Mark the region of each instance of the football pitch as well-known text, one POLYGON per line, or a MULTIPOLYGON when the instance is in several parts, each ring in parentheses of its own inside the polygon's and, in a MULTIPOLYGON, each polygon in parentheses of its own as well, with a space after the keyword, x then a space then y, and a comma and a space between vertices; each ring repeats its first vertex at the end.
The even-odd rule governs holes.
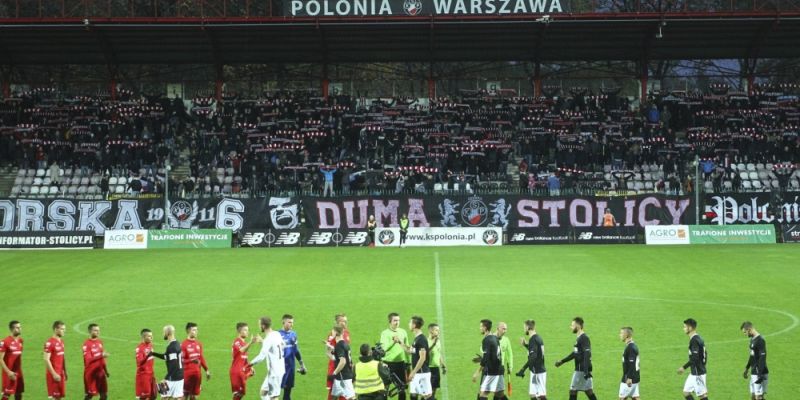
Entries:
MULTIPOLYGON (((470 380, 475 368, 470 359, 480 350, 479 320, 506 321, 514 348, 514 373, 524 362, 527 353, 519 344, 524 320, 534 319, 545 344, 548 373, 548 398, 567 398, 573 363, 557 368, 552 365, 571 352, 575 337, 568 328, 572 317, 583 316, 592 343, 595 387, 599 399, 618 398, 623 346, 618 336, 620 326, 633 326, 641 354, 641 393, 644 399, 680 399, 685 378, 675 372, 687 360, 688 339, 682 331, 682 320, 695 317, 708 349, 708 385, 711 399, 748 399, 748 383, 741 375, 748 358, 748 341, 738 328, 743 320, 750 320, 767 339, 770 382, 768 398, 789 399, 796 395, 800 305, 798 299, 800 247, 787 245, 645 247, 645 246, 528 246, 492 248, 415 248, 393 249, 341 248, 117 251, 12 251, 1 253, 3 306, 0 317, 4 330, 11 319, 21 320, 25 345, 23 361, 27 399, 46 399, 42 345, 52 333, 51 323, 58 318, 66 322, 67 398, 83 398, 81 348, 88 323, 98 323, 108 352, 109 399, 134 398, 134 352, 142 327, 155 331, 154 349, 162 352, 166 344, 159 336, 165 324, 178 326, 178 340, 184 340, 183 325, 196 321, 213 379, 203 383, 202 399, 230 399, 229 369, 236 322, 249 322, 252 332, 257 331, 259 317, 267 315, 278 321, 285 312, 294 315, 299 346, 310 374, 297 377, 294 399, 324 399, 327 361, 322 344, 332 325, 335 313, 348 314, 354 360, 361 343, 374 344, 387 325, 386 314, 399 311, 404 329, 413 314, 441 324, 447 372, 438 400, 473 400, 478 386, 470 380)), ((248 383, 248 398, 256 399, 265 371, 262 363, 248 383)), ((512 398, 527 398, 527 379, 514 377, 512 398)), ((163 362, 156 359, 156 376, 161 379, 166 371, 163 362)), ((249 354, 257 354, 258 344, 249 354)))

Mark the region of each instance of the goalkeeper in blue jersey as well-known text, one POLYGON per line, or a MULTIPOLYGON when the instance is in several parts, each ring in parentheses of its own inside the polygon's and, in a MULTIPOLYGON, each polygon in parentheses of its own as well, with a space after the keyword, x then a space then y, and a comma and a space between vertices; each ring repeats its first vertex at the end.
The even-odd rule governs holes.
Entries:
POLYGON ((284 351, 285 373, 282 379, 281 385, 283 392, 282 400, 291 400, 291 393, 295 380, 296 360, 300 363, 300 367, 297 371, 304 375, 306 374, 306 369, 299 350, 297 336, 296 332, 293 329, 294 320, 292 315, 287 314, 282 317, 283 328, 279 331, 284 343, 284 351))

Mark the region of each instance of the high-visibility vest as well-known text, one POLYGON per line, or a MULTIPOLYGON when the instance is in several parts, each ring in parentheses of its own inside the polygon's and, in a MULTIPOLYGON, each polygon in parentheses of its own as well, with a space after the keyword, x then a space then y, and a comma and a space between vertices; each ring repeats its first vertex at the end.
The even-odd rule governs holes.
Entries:
POLYGON ((358 394, 365 394, 378 392, 386 390, 378 371, 379 362, 374 360, 369 362, 360 362, 355 365, 355 373, 356 377, 354 385, 355 393, 358 394))

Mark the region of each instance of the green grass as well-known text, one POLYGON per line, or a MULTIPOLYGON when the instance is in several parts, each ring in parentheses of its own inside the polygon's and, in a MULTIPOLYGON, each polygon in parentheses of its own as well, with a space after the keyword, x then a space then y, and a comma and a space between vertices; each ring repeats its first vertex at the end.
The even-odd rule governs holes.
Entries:
MULTIPOLYGON (((800 282, 797 260, 800 248, 787 245, 742 246, 647 247, 643 246, 547 246, 482 249, 452 248, 430 249, 237 249, 233 250, 1 252, 3 305, 0 320, 4 326, 11 319, 22 320, 26 348, 23 363, 29 399, 46 398, 41 350, 55 318, 67 321, 67 361, 71 376, 67 391, 70 398, 80 398, 83 390, 80 348, 88 322, 99 323, 109 353, 110 399, 133 398, 134 352, 140 328, 148 327, 157 332, 167 323, 181 327, 188 321, 197 322, 214 378, 203 386, 203 399, 229 399, 228 369, 235 322, 248 321, 254 328, 260 315, 294 314, 301 349, 311 374, 297 377, 296 399, 323 399, 326 362, 321 343, 339 311, 348 313, 354 352, 362 342, 374 343, 385 326, 387 312, 399 311, 405 327, 410 316, 418 313, 428 322, 436 321, 435 252, 440 260, 448 393, 451 400, 472 399, 478 387, 470 381, 474 367, 469 360, 480 347, 479 319, 509 322, 512 342, 517 344, 525 318, 535 319, 546 346, 549 397, 566 399, 572 364, 555 369, 552 363, 570 353, 574 339, 568 325, 573 316, 583 316, 593 345, 596 391, 600 399, 617 398, 623 346, 618 339, 619 326, 633 325, 642 360, 642 396, 653 399, 679 398, 684 379, 674 371, 686 361, 688 340, 682 332, 682 320, 691 316, 699 321, 699 332, 708 343, 710 395, 717 399, 747 398, 747 382, 740 376, 747 359, 747 341, 738 329, 742 321, 751 319, 768 340, 770 375, 770 398, 789 399, 795 394, 799 307, 795 290, 800 282)), ((263 365, 249 382, 249 398, 255 398, 264 374, 263 365)), ((514 377, 514 398, 527 398, 527 381, 514 377)), ((515 345, 516 366, 526 353, 515 345)), ((157 361, 156 373, 163 376, 164 365, 157 361)), ((163 349, 164 343, 157 339, 156 349, 163 349)))

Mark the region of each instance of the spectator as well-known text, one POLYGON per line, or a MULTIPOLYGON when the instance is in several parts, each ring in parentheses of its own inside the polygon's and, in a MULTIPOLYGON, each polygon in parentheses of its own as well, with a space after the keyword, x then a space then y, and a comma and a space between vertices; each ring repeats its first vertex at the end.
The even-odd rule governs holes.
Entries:
POLYGON ((60 168, 57 162, 55 161, 54 161, 49 168, 48 174, 50 178, 51 184, 56 186, 60 186, 60 168))
POLYGON ((336 168, 332 168, 326 169, 325 167, 321 167, 319 171, 323 174, 324 180, 323 197, 332 196, 334 195, 333 185, 334 179, 334 175, 337 170, 336 168))
POLYGON ((551 196, 560 196, 560 181, 558 177, 555 173, 551 173, 549 177, 547 182, 550 195, 551 196))

